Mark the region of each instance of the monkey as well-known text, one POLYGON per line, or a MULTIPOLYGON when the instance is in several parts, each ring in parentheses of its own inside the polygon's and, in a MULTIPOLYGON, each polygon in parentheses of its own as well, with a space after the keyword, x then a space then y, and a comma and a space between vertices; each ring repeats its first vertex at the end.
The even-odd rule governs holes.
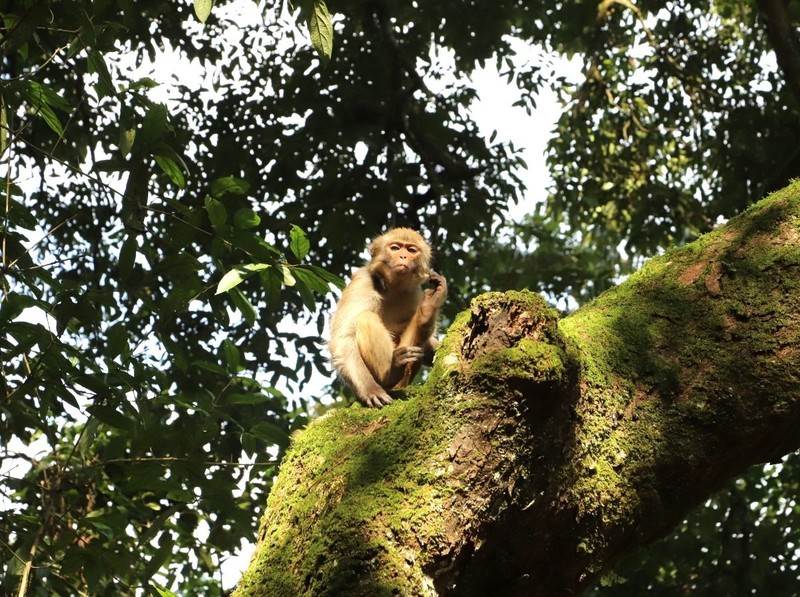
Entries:
POLYGON ((439 343, 435 336, 438 313, 446 297, 447 285, 443 277, 430 269, 431 249, 419 233, 409 228, 394 228, 374 239, 369 246, 370 261, 355 272, 342 294, 331 320, 329 346, 333 367, 364 405, 379 408, 393 402, 387 391, 404 387, 412 381, 422 364, 430 365, 439 343), (432 285, 428 288, 421 287, 428 282, 432 285))

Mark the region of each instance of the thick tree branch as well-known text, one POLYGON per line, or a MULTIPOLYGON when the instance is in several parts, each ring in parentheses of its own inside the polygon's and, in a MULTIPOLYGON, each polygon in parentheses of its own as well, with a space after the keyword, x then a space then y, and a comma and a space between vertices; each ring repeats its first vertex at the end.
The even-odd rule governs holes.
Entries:
POLYGON ((652 261, 621 285, 563 320, 530 292, 482 295, 454 323, 442 344, 427 385, 382 410, 348 408, 322 417, 297 437, 270 496, 256 553, 236 595, 567 595, 579 593, 620 556, 664 534, 693 507, 751 464, 777 459, 800 444, 800 186, 795 184, 696 242, 652 261))
POLYGON ((784 74, 785 79, 796 101, 800 102, 800 45, 792 19, 788 13, 788 3, 784 0, 758 0, 758 5, 765 21, 767 36, 775 51, 778 64, 784 74))

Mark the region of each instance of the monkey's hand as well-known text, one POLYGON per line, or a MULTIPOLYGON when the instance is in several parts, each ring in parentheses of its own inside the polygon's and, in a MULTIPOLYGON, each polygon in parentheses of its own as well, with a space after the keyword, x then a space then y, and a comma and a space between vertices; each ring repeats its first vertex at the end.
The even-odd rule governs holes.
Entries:
POLYGON ((408 364, 413 364, 420 360, 425 356, 425 352, 422 347, 414 346, 403 346, 395 349, 392 356, 392 369, 403 369, 408 364))
POLYGON ((431 287, 427 288, 423 291, 423 296, 422 301, 418 307, 419 323, 422 326, 430 325, 436 317, 438 310, 444 302, 447 294, 447 284, 444 278, 439 274, 431 270, 429 280, 431 287))

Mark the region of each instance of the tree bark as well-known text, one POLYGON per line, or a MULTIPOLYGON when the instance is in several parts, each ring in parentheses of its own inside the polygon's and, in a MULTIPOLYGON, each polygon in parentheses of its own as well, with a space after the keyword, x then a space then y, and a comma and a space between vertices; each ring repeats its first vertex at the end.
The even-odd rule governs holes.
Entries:
POLYGON ((765 28, 767 36, 775 52, 777 62, 784 76, 786 82, 795 100, 800 104, 800 42, 797 35, 796 27, 789 12, 789 3, 785 0, 758 0, 757 4, 765 22, 765 28))
POLYGON ((752 464, 773 460, 800 447, 800 184, 795 183, 692 244, 649 261, 643 269, 589 305, 562 319, 539 297, 528 292, 492 293, 478 297, 448 330, 426 385, 407 392, 407 398, 377 411, 356 407, 328 413, 296 436, 270 496, 255 555, 238 588, 236 596, 366 595, 577 595, 621 556, 663 535, 696 505, 752 464))

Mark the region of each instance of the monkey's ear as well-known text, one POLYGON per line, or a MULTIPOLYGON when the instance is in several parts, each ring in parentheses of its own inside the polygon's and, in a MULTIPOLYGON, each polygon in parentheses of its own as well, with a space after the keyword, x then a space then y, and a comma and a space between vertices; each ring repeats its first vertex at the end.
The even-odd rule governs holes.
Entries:
POLYGON ((382 248, 382 237, 379 236, 372 241, 369 246, 370 258, 374 261, 377 255, 381 252, 382 248))

